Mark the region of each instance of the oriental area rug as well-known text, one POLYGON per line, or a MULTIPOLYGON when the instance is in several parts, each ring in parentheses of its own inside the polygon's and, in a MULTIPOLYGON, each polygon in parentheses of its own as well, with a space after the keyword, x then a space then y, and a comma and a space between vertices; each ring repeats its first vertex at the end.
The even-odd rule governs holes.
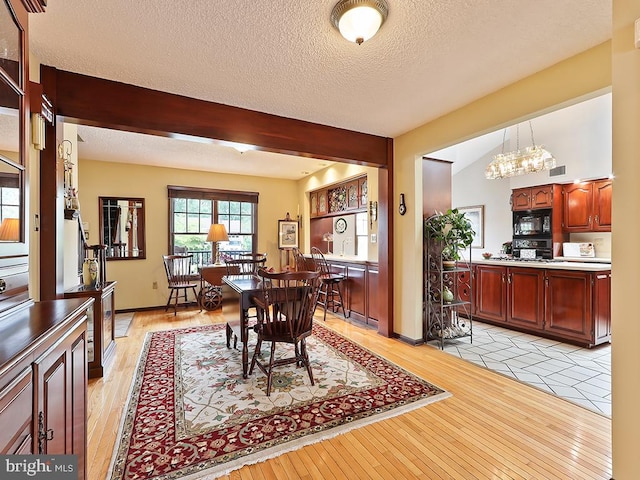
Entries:
MULTIPOLYGON (((266 396, 266 376, 256 368, 247 380, 241 377, 241 351, 226 348, 224 325, 186 328, 147 334, 120 429, 108 477, 110 480, 200 478, 212 479, 249 464, 260 462, 303 446, 329 438, 354 428, 397 415, 449 396, 447 392, 410 373, 325 327, 315 323, 313 335, 306 340, 316 385, 311 386, 306 370, 292 365, 274 369, 271 397, 266 396)), ((276 351, 288 356, 287 346, 279 344, 276 351)), ((265 342, 262 355, 269 355, 270 344, 265 342)))

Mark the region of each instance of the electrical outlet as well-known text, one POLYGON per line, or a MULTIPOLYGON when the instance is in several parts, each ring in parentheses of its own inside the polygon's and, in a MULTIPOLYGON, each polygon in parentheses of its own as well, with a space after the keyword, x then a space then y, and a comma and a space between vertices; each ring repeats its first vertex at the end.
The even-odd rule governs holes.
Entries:
POLYGON ((604 244, 604 239, 600 237, 594 239, 594 246, 597 247, 602 247, 604 244))
POLYGON ((158 282, 156 281, 154 281, 152 285, 153 290, 154 289, 158 289, 158 282))
POLYGON ((370 236, 370 242, 373 244, 377 243, 377 234, 373 233, 370 236))

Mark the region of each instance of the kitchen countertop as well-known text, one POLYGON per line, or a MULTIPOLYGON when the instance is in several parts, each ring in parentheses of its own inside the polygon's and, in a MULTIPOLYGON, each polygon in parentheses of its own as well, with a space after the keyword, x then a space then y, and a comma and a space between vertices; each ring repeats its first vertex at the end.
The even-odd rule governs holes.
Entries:
POLYGON ((533 261, 527 261, 495 258, 491 258, 487 260, 483 259, 473 259, 472 264, 504 266, 525 267, 548 269, 574 270, 579 271, 604 271, 611 270, 611 263, 606 263, 584 262, 568 261, 557 258, 553 260, 533 261))
MULTIPOLYGON (((354 263, 365 264, 369 263, 378 264, 377 260, 369 260, 366 258, 355 256, 346 255, 330 254, 324 254, 324 256, 327 261, 342 262, 354 263)), ((311 259, 312 255, 309 253, 305 253, 304 256, 311 259)))

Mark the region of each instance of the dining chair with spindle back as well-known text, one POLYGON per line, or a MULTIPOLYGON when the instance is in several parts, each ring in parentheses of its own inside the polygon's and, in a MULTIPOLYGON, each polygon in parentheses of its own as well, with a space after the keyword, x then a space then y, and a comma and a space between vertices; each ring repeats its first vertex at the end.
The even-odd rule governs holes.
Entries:
POLYGON ((249 372, 251 375, 256 365, 267 377, 266 395, 270 397, 274 367, 295 363, 306 368, 311 384, 315 384, 306 345, 306 338, 312 334, 313 317, 320 288, 320 272, 315 271, 287 272, 272 273, 262 269, 257 273, 262 279, 262 292, 254 297, 258 313, 257 323, 254 329, 257 334, 257 341, 249 372), (294 346, 293 356, 275 359, 276 346, 280 343, 290 344, 294 346), (271 342, 269 361, 261 360, 261 349, 263 342, 271 342))
POLYGON ((192 290, 196 301, 198 300, 198 295, 196 290, 198 283, 194 278, 191 269, 193 255, 163 255, 163 261, 168 283, 169 293, 169 297, 165 309, 166 312, 173 299, 174 317, 177 313, 177 308, 179 304, 179 300, 183 297, 185 306, 189 306, 188 295, 188 290, 192 290))

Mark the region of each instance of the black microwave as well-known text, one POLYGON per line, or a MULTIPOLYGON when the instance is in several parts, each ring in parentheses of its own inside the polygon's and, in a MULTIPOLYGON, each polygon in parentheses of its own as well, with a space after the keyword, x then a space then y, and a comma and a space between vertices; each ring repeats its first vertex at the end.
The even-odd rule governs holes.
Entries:
POLYGON ((513 213, 513 233, 514 237, 525 236, 540 236, 551 235, 551 219, 552 211, 549 209, 542 209, 540 210, 518 211, 513 213))

